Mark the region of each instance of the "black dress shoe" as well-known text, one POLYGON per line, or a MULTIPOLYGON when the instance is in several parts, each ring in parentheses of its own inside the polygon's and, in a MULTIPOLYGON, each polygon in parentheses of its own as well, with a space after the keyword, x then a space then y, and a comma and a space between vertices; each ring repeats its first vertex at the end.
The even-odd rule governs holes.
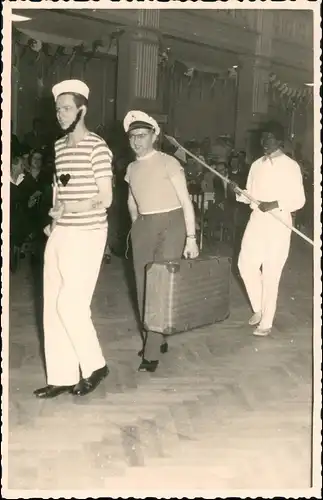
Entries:
POLYGON ((88 394, 95 390, 102 380, 108 375, 109 371, 107 366, 105 366, 93 372, 90 377, 86 378, 82 378, 78 384, 72 389, 72 394, 76 396, 83 396, 88 394))
POLYGON ((158 366, 159 362, 160 361, 150 361, 143 359, 143 360, 138 369, 138 371, 145 372, 151 372, 151 373, 155 372, 158 366))
POLYGON ((54 398, 64 393, 71 393, 73 386, 62 386, 48 385, 48 386, 38 389, 34 391, 34 394, 37 398, 44 399, 54 398))

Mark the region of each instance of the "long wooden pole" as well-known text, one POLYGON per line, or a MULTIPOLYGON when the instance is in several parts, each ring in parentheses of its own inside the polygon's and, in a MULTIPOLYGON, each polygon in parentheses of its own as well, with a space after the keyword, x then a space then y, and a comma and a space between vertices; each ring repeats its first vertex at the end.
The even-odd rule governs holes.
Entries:
MULTIPOLYGON (((165 138, 173 145, 183 150, 187 154, 217 176, 224 182, 229 185, 234 185, 230 180, 208 165, 203 161, 181 145, 176 139, 165 134, 165 138)), ((280 218, 275 212, 269 211, 268 213, 284 225, 289 229, 300 236, 300 237, 313 246, 314 246, 314 241, 309 238, 300 231, 280 218)), ((243 190, 235 186, 235 191, 242 195, 248 199, 254 204, 259 205, 259 201, 253 198, 250 194, 243 190)))

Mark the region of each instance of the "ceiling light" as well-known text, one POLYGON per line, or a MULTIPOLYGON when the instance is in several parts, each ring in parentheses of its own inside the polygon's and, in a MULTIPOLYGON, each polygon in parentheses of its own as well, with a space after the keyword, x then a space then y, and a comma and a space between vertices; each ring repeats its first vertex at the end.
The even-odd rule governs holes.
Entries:
POLYGON ((11 20, 14 22, 19 22, 28 21, 32 19, 29 17, 19 15, 15 14, 12 13, 11 16, 11 20))
POLYGON ((314 83, 305 83, 306 86, 313 87, 314 85, 314 83))

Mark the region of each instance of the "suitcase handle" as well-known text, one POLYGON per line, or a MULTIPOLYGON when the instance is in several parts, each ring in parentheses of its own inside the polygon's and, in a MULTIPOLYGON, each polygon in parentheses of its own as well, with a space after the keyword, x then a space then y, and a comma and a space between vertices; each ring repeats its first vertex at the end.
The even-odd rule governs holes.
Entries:
MULTIPOLYGON (((199 258, 195 258, 197 259, 184 259, 188 262, 189 268, 192 268, 194 263, 194 262, 199 261, 199 258)), ((216 259, 218 263, 220 262, 220 258, 216 256, 212 256, 212 259, 216 259)))

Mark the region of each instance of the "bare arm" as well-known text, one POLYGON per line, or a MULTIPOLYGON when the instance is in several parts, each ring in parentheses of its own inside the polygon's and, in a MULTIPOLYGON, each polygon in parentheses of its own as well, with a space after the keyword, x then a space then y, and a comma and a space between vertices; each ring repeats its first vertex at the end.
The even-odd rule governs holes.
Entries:
POLYGON ((132 222, 136 222, 135 221, 138 217, 138 208, 134 198, 131 192, 131 191, 129 187, 128 203, 128 207, 132 222))
POLYGON ((56 180, 54 175, 52 187, 52 207, 50 211, 49 210, 49 214, 52 218, 52 220, 50 224, 44 228, 45 233, 48 237, 50 233, 53 230, 56 224, 56 220, 60 217, 58 213, 56 217, 55 215, 55 211, 57 208, 59 204, 58 199, 57 185, 56 180))
POLYGON ((92 152, 91 159, 92 167, 94 176, 98 189, 98 193, 92 198, 75 202, 68 202, 64 204, 64 209, 65 213, 80 213, 100 209, 106 209, 112 204, 112 195, 113 191, 112 186, 112 154, 106 143, 100 141, 94 148, 92 152))
POLYGON ((112 201, 112 177, 102 177, 96 180, 96 181, 99 192, 92 198, 75 202, 65 202, 65 213, 79 213, 86 212, 103 208, 107 208, 111 205, 112 201))
POLYGON ((173 176, 170 179, 174 187, 178 197, 183 209, 186 227, 187 236, 195 236, 195 230, 196 232, 195 223, 195 215, 193 206, 187 187, 185 175, 183 171, 181 170, 173 176))

